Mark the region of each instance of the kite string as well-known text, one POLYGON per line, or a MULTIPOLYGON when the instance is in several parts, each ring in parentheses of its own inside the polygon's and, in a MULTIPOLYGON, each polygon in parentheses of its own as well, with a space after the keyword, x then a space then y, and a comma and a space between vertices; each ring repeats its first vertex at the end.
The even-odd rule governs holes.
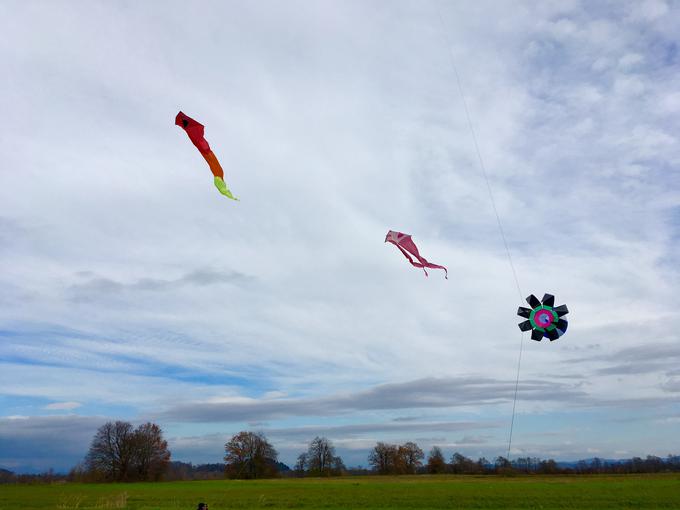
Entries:
POLYGON ((522 357, 524 334, 524 332, 521 332, 519 353, 517 365, 516 378, 514 393, 512 412, 508 445, 507 455, 507 459, 510 460, 510 453, 514 426, 515 416, 515 411, 517 399, 519 379, 520 377, 520 370, 522 357))
MULTIPOLYGON (((518 293, 520 303, 522 303, 524 295, 522 291, 502 223, 495 200, 474 128, 458 71, 453 54, 452 46, 445 23, 437 2, 435 5, 447 44, 450 63, 455 76, 458 88, 464 108, 465 113, 468 125, 473 141, 480 169, 483 176, 496 220, 498 228, 504 247, 518 293)), ((524 334, 521 335, 513 402, 510 430, 508 445, 507 458, 510 459, 510 454, 515 417, 515 413, 517 398, 522 356, 524 334)))

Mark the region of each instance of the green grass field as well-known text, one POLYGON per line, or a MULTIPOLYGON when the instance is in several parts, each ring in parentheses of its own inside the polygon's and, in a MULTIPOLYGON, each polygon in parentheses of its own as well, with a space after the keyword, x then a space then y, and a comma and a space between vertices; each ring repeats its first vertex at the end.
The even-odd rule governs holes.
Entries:
POLYGON ((195 509, 199 501, 207 502, 211 510, 234 509, 287 509, 292 508, 315 509, 593 509, 599 510, 619 508, 638 509, 680 509, 680 474, 658 475, 578 476, 520 476, 514 477, 464 476, 349 477, 334 479, 287 479, 256 481, 208 481, 132 484, 90 484, 12 485, 0 486, 0 509, 110 509, 115 508, 140 509, 195 509))

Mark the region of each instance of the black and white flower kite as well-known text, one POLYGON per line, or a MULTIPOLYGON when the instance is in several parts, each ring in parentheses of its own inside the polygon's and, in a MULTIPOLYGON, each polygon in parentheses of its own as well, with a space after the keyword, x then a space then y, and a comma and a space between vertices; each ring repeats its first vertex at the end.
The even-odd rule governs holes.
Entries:
POLYGON ((569 313, 567 305, 554 306, 554 296, 550 294, 545 294, 540 302, 533 294, 525 299, 532 308, 519 307, 517 315, 528 319, 518 324, 519 328, 523 331, 527 331, 531 330, 531 338, 539 342, 544 337, 548 338, 552 341, 557 339, 566 332, 568 324, 567 320, 562 317, 569 313))

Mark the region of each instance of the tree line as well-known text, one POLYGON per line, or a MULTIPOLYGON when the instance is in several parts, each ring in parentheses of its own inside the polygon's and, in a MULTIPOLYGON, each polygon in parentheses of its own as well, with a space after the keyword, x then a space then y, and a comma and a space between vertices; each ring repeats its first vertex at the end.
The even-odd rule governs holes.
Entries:
POLYGON ((26 483, 64 481, 97 482, 120 482, 230 478, 239 479, 253 479, 292 476, 326 477, 347 475, 466 474, 611 474, 680 472, 680 456, 670 454, 666 457, 649 456, 614 461, 596 458, 570 463, 559 463, 552 459, 546 460, 534 457, 522 457, 511 460, 501 456, 491 460, 482 457, 475 460, 455 451, 448 461, 438 446, 433 446, 426 457, 424 451, 414 442, 395 444, 377 442, 367 457, 369 468, 347 468, 329 438, 317 436, 308 445, 306 450, 299 454, 293 470, 278 460, 278 452, 263 433, 242 431, 234 435, 224 446, 224 462, 195 466, 189 463, 171 462, 171 454, 161 428, 153 423, 145 423, 135 427, 128 422, 116 421, 103 424, 94 435, 86 458, 66 475, 49 472, 36 475, 18 475, 0 468, 0 483, 26 483))
POLYGON ((467 474, 482 475, 535 474, 618 474, 680 472, 680 456, 670 454, 666 457, 648 456, 644 459, 639 457, 622 460, 608 460, 597 458, 570 463, 559 463, 553 459, 544 460, 536 457, 520 457, 512 461, 500 455, 491 461, 483 457, 474 460, 458 452, 453 453, 448 463, 440 447, 434 446, 430 451, 426 462, 422 463, 423 453, 413 442, 402 445, 392 445, 379 442, 371 451, 369 458, 373 473, 394 475, 407 474, 467 474), (412 459, 416 462, 408 463, 412 459))
MULTIPOLYGON (((649 455, 644 459, 637 457, 631 459, 612 461, 597 458, 570 463, 559 463, 552 459, 545 460, 534 457, 522 457, 512 460, 499 456, 492 460, 482 457, 475 460, 455 451, 447 461, 440 447, 435 446, 430 450, 426 460, 423 450, 414 442, 407 442, 401 445, 378 442, 371 450, 367 458, 370 469, 346 468, 330 440, 324 437, 316 437, 309 444, 307 450, 299 455, 294 468, 284 474, 288 476, 312 476, 316 477, 371 474, 388 475, 421 474, 469 474, 482 475, 535 474, 596 474, 603 473, 618 474, 633 473, 680 472, 680 456, 670 455, 664 458, 649 455)), ((277 452, 264 435, 250 432, 241 432, 225 445, 225 474, 231 478, 263 478, 281 475, 277 467, 277 452)))

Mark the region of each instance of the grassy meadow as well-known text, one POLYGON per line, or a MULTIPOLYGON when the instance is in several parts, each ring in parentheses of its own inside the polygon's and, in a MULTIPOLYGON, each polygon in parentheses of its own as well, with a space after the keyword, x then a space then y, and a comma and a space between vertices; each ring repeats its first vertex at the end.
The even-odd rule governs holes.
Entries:
POLYGON ((332 479, 285 479, 254 481, 199 481, 162 483, 104 484, 0 485, 0 510, 20 509, 182 509, 193 510, 200 501, 208 503, 211 510, 234 509, 383 509, 595 509, 680 509, 680 474, 656 475, 527 476, 506 477, 486 476, 446 476, 348 477, 332 479))

